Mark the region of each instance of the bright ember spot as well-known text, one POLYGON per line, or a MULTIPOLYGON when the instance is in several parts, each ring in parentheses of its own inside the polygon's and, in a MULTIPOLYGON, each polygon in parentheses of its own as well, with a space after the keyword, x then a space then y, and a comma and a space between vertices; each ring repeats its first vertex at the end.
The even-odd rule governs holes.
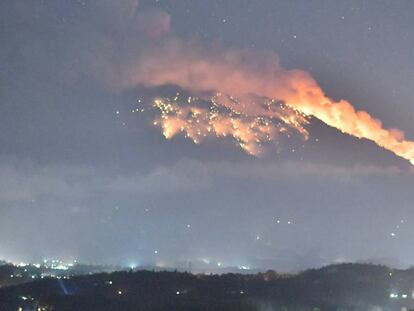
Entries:
POLYGON ((282 133, 290 137, 290 133, 294 131, 301 135, 304 139, 308 139, 308 131, 302 126, 308 123, 306 116, 276 100, 264 100, 260 103, 253 101, 246 103, 240 102, 235 97, 218 94, 205 101, 190 96, 184 101, 179 99, 179 94, 173 99, 155 99, 153 106, 162 114, 153 123, 161 128, 165 137, 169 139, 180 133, 197 144, 204 138, 208 136, 223 137, 232 137, 237 144, 249 154, 257 156, 261 154, 263 144, 275 142, 278 136, 282 133))

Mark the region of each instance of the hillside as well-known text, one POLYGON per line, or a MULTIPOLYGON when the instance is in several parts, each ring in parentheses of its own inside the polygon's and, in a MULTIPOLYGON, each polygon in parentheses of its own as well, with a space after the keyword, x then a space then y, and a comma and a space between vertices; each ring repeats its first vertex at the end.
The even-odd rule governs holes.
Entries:
POLYGON ((362 264, 339 264, 317 269, 308 270, 293 276, 280 275, 273 271, 251 275, 230 274, 216 275, 194 275, 189 273, 144 271, 104 273, 75 277, 68 279, 45 279, 15 286, 6 287, 0 290, 0 310, 31 310, 35 308, 42 310, 212 310, 400 310, 404 306, 408 308, 414 307, 414 269, 398 270, 376 265, 362 264))

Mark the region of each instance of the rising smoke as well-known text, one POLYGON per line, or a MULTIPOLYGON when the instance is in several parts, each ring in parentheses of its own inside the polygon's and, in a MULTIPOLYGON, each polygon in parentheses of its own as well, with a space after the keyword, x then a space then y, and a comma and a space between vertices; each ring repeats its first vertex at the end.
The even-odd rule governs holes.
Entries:
MULTIPOLYGON (((169 24, 170 20, 167 14, 159 12, 152 15, 151 23, 145 22, 146 27, 138 27, 138 32, 144 33, 137 44, 131 44, 131 49, 114 63, 110 70, 113 75, 111 86, 117 89, 127 89, 139 86, 154 87, 169 85, 175 85, 194 95, 211 102, 212 116, 210 111, 200 111, 194 103, 187 102, 182 105, 168 103, 167 111, 161 109, 161 119, 155 123, 160 124, 165 136, 169 138, 180 132, 197 142, 205 136, 209 135, 222 136, 231 135, 243 149, 252 154, 259 154, 258 148, 263 142, 275 140, 278 133, 293 127, 306 137, 307 134, 303 127, 307 122, 306 117, 314 117, 346 134, 359 138, 367 139, 403 158, 414 164, 414 142, 406 140, 401 130, 384 128, 381 121, 364 111, 358 111, 346 100, 335 101, 327 96, 310 74, 302 70, 287 70, 281 66, 276 55, 269 53, 260 53, 247 50, 220 49, 208 47, 204 48, 199 45, 182 41, 171 33, 169 24), (213 101, 219 95, 221 100, 213 101)), ((142 20, 149 16, 135 11, 134 5, 134 11, 128 22, 137 26, 143 25, 142 20)))

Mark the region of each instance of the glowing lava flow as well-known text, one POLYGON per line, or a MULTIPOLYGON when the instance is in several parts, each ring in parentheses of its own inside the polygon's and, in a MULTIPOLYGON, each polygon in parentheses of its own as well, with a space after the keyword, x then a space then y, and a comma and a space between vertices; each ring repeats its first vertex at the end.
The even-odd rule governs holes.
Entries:
POLYGON ((397 129, 387 129, 382 126, 382 122, 364 111, 358 111, 348 102, 344 100, 336 101, 328 97, 313 78, 307 72, 300 70, 287 70, 281 67, 275 55, 256 55, 249 52, 232 50, 226 51, 210 51, 200 50, 178 41, 151 52, 138 59, 134 66, 129 67, 124 78, 120 83, 123 88, 139 85, 154 87, 166 85, 175 85, 192 94, 225 94, 212 99, 213 106, 218 109, 219 113, 188 108, 179 108, 175 105, 171 106, 172 111, 163 111, 162 127, 167 138, 182 131, 196 142, 208 128, 216 135, 231 134, 240 144, 242 148, 253 154, 256 153, 255 145, 275 137, 272 131, 281 132, 277 126, 265 126, 277 121, 296 129, 303 134, 307 131, 302 127, 306 122, 305 116, 313 116, 328 125, 354 137, 367 139, 403 158, 414 164, 414 141, 405 140, 403 132, 397 129), (275 105, 268 104, 276 101, 281 109, 277 109, 275 105), (220 109, 228 110, 222 113, 220 109), (192 117, 197 114, 201 117, 192 117), (211 114, 216 117, 211 119, 211 114))
POLYGON ((217 94, 209 100, 202 102, 198 98, 188 97, 186 101, 180 101, 179 94, 173 100, 165 99, 155 99, 153 106, 160 111, 161 115, 154 121, 154 125, 160 126, 165 136, 168 140, 180 132, 197 144, 204 138, 208 136, 223 137, 232 137, 237 144, 249 154, 257 156, 262 152, 262 144, 276 142, 278 135, 282 133, 289 136, 292 129, 304 138, 308 139, 308 133, 303 126, 308 123, 305 116, 275 100, 267 100, 259 104, 254 102, 248 103, 250 107, 255 106, 254 110, 245 109, 241 103, 234 97, 217 94), (209 106, 203 107, 203 103, 209 106))

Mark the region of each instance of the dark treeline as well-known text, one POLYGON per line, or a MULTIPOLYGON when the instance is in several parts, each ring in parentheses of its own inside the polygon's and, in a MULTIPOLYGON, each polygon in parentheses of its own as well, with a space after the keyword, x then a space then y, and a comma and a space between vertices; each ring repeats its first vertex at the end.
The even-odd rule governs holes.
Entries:
POLYGON ((194 275, 190 273, 138 271, 106 273, 74 277, 70 279, 46 279, 33 282, 4 288, 0 290, 0 311, 21 310, 117 310, 233 310, 396 310, 400 310, 404 305, 408 309, 414 307, 414 269, 402 270, 391 269, 384 266, 365 264, 340 264, 317 269, 308 270, 293 276, 280 275, 273 271, 251 275, 232 274, 214 275, 194 275))

